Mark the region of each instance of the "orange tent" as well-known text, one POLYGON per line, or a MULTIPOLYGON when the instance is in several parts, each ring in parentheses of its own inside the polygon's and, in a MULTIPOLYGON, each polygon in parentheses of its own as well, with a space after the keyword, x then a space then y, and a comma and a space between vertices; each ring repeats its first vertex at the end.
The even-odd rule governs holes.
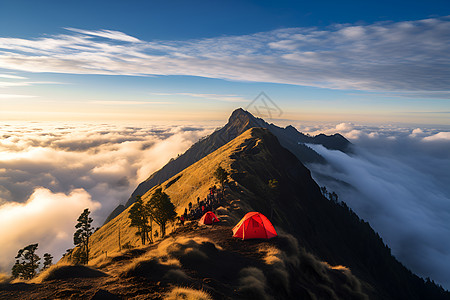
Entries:
POLYGON ((216 222, 219 222, 219 220, 213 212, 209 211, 202 216, 202 217, 199 222, 200 225, 210 225, 216 222))
POLYGON ((242 238, 243 240, 248 239, 254 239, 259 238, 264 239, 268 239, 278 236, 273 226, 269 220, 262 214, 258 212, 248 212, 233 229, 233 237, 242 238))

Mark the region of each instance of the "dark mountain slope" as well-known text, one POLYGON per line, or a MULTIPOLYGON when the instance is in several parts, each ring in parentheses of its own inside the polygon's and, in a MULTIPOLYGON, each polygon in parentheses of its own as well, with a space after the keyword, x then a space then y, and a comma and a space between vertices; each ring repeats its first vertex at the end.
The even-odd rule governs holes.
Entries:
POLYGON ((344 151, 349 151, 350 142, 342 136, 338 134, 331 136, 321 134, 315 137, 305 135, 297 131, 294 127, 290 126, 283 128, 270 124, 259 118, 256 118, 250 113, 240 108, 232 113, 226 125, 208 136, 202 139, 189 148, 186 152, 168 163, 162 168, 154 173, 146 180, 139 184, 128 200, 125 206, 118 206, 108 217, 105 222, 106 223, 110 221, 125 209, 134 203, 137 195, 142 195, 153 187, 163 182, 224 145, 250 128, 260 127, 269 129, 279 140, 282 146, 288 149, 297 156, 298 159, 304 163, 310 162, 325 163, 325 159, 316 152, 302 143, 308 143, 321 144, 330 149, 334 149, 344 151))
POLYGON ((231 165, 231 176, 247 193, 246 197, 250 206, 256 210, 270 216, 273 207, 273 222, 298 238, 301 245, 324 260, 334 265, 342 264, 349 267, 355 275, 373 286, 375 293, 373 297, 384 299, 450 299, 450 295, 431 283, 426 283, 407 269, 391 255, 390 250, 373 230, 368 223, 363 221, 345 205, 332 202, 323 197, 318 186, 311 177, 310 172, 292 153, 280 145, 276 137, 266 130, 256 128, 251 130, 254 138, 246 140, 241 149, 230 157, 234 160, 231 165), (279 183, 279 189, 278 193, 271 192, 266 185, 270 179, 277 179, 279 183))

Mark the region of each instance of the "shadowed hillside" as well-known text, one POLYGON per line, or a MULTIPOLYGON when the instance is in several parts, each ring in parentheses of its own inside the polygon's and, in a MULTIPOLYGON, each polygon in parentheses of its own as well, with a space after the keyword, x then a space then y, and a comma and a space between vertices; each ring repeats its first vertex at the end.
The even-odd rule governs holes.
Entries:
POLYGON ((431 294, 433 299, 438 299, 443 291, 432 284, 428 284, 408 270, 391 255, 390 250, 373 230, 368 223, 362 220, 343 203, 338 204, 328 200, 321 195, 318 185, 312 179, 309 170, 291 153, 282 147, 275 136, 264 130, 258 129, 253 129, 252 134, 255 138, 246 140, 232 156, 231 177, 248 192, 247 198, 249 206, 269 216, 271 199, 274 197, 267 188, 267 182, 274 177, 280 183, 279 194, 274 202, 273 222, 283 228, 289 228, 289 232, 298 238, 302 246, 332 264, 344 265, 349 267, 360 278, 370 283, 374 288, 375 295, 372 297, 399 299, 429 299, 431 294))

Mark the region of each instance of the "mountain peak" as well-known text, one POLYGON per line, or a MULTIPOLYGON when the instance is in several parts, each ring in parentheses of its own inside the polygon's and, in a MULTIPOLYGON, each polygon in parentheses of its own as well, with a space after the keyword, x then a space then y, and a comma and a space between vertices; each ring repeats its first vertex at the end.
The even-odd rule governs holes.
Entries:
MULTIPOLYGON (((277 137, 283 147, 289 150, 303 162, 308 162, 325 163, 325 159, 313 150, 302 143, 319 143, 314 138, 304 135, 291 126, 284 128, 279 127, 273 124, 268 124, 265 120, 256 117, 241 107, 232 112, 226 125, 206 138, 201 140, 193 145, 182 155, 171 161, 161 169, 154 173, 146 180, 139 185, 128 200, 125 206, 119 207, 108 217, 107 221, 111 220, 127 207, 134 203, 137 195, 142 195, 155 186, 171 177, 224 145, 249 129, 255 127, 266 128, 277 137)), ((320 137, 320 141, 328 148, 333 149, 334 143, 326 136, 320 137)), ((349 142, 343 138, 343 140, 338 139, 339 145, 339 150, 344 149, 349 142)))
POLYGON ((248 115, 249 113, 242 108, 237 108, 239 109, 234 110, 230 116, 229 118, 229 122, 234 120, 235 119, 240 118, 240 117, 248 115))
POLYGON ((251 113, 241 108, 237 108, 239 109, 234 110, 230 116, 228 122, 228 123, 241 122, 246 121, 250 123, 257 122, 258 119, 254 117, 251 113))
POLYGON ((221 136, 226 137, 224 143, 225 143, 236 137, 247 130, 254 127, 263 127, 265 128, 269 125, 263 120, 255 117, 249 112, 241 108, 239 108, 234 111, 229 118, 228 122, 221 130, 221 136))

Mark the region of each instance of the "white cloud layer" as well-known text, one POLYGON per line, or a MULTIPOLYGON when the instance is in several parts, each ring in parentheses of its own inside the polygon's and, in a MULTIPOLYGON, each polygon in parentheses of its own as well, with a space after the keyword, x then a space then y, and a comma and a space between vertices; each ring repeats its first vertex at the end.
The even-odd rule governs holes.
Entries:
MULTIPOLYGON (((40 253, 49 252, 58 257, 68 248, 72 247, 72 238, 76 219, 85 207, 90 207, 97 227, 117 204, 126 201, 137 184, 200 138, 212 131, 214 127, 121 124, 43 123, 2 123, 0 127, 0 240, 4 246, 0 247, 0 271, 8 272, 18 249, 37 241, 40 245, 40 253)), ((356 146, 354 154, 348 155, 313 145, 331 163, 327 167, 316 165, 309 166, 318 182, 337 192, 341 200, 346 201, 359 215, 371 224, 393 250, 394 255, 410 269, 422 276, 429 276, 450 289, 450 214, 450 171, 450 143, 448 127, 437 128, 401 126, 364 126, 348 123, 326 125, 296 126, 303 132, 314 134, 322 132, 330 134, 340 132, 352 141, 356 146), (339 180, 350 183, 354 188, 325 179, 320 173, 334 176, 339 180)))
POLYGON ((12 262, 14 262, 14 257, 19 249, 32 243, 40 243, 38 248, 41 258, 43 253, 50 252, 57 260, 73 243, 73 233, 77 218, 86 207, 93 211, 101 207, 99 203, 92 201, 91 197, 84 189, 74 189, 67 195, 63 193, 53 193, 49 190, 44 188, 36 188, 26 203, 22 203, 10 202, 0 206, 0 239, 2 246, 0 250, 0 270, 5 271, 9 271, 12 262))
POLYGON ((0 123, 0 243, 0 272, 9 272, 18 250, 31 243, 39 243, 39 253, 49 252, 57 259, 69 248, 73 247, 74 226, 78 217, 86 206, 91 209, 95 227, 99 226, 119 203, 125 203, 138 184, 178 154, 184 152, 191 144, 210 132, 214 128, 201 126, 129 125, 66 123, 31 123, 0 123))
POLYGON ((355 144, 354 153, 348 155, 339 151, 332 151, 317 145, 310 146, 326 158, 330 165, 310 165, 313 175, 320 185, 326 185, 329 190, 337 192, 341 200, 345 201, 359 216, 369 222, 391 248, 394 255, 406 266, 416 273, 424 277, 430 277, 448 289, 450 288, 450 201, 450 147, 449 128, 412 128, 386 125, 378 127, 362 126, 347 123, 343 123, 336 126, 326 125, 306 128, 312 133, 323 131, 329 133, 341 132, 355 144), (334 176, 338 181, 330 180, 327 175, 334 176), (341 183, 348 182, 351 186, 341 183))
POLYGON ((283 83, 335 89, 348 89, 390 92, 395 92, 397 96, 416 97, 450 98, 450 16, 422 20, 398 22, 383 22, 366 25, 341 24, 325 28, 308 27, 283 29, 241 36, 231 36, 182 41, 143 41, 121 32, 108 30, 85 30, 69 28, 70 33, 61 35, 31 39, 9 38, 0 38, 0 66, 5 69, 33 72, 47 72, 85 74, 156 75, 187 75, 234 80, 283 83))

